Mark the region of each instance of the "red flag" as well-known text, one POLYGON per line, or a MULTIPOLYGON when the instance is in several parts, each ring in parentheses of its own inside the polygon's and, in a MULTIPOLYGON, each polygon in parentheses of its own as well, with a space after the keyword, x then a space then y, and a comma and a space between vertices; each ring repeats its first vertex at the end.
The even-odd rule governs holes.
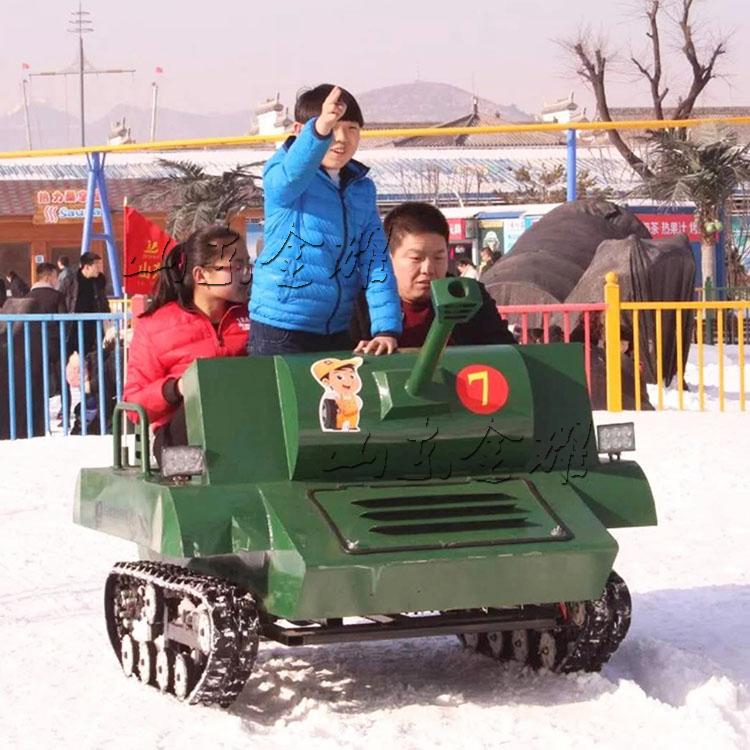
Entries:
POLYGON ((28 63, 24 62, 21 63, 22 70, 28 70, 30 69, 30 65, 28 63))
POLYGON ((156 74, 162 74, 163 72, 163 68, 160 66, 156 66, 155 71, 156 74))
POLYGON ((173 238, 157 225, 132 208, 127 205, 124 210, 124 269, 123 273, 125 292, 130 295, 141 294, 151 294, 160 269, 164 266, 167 254, 177 243, 173 238))

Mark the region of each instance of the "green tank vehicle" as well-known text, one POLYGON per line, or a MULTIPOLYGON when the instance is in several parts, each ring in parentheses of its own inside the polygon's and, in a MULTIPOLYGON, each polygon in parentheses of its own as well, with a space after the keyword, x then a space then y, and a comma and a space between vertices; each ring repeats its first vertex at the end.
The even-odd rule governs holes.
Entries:
POLYGON ((580 345, 446 347, 454 324, 469 319, 482 303, 477 283, 465 278, 432 282, 436 318, 420 351, 365 358, 344 354, 198 360, 183 376, 189 447, 164 449, 160 470, 151 466, 148 422, 141 406, 120 403, 115 412, 113 467, 82 469, 78 480, 75 522, 137 543, 141 561, 116 563, 105 585, 105 617, 111 643, 125 673, 192 703, 229 705, 240 693, 252 669, 261 637, 287 645, 457 634, 466 647, 498 659, 514 659, 559 672, 599 670, 625 636, 630 622, 630 596, 612 567, 619 547, 607 529, 657 523, 649 482, 636 462, 620 460, 621 451, 633 448, 632 425, 601 426, 597 450, 580 345), (138 414, 139 451, 131 465, 121 440, 122 416, 128 411, 138 414))

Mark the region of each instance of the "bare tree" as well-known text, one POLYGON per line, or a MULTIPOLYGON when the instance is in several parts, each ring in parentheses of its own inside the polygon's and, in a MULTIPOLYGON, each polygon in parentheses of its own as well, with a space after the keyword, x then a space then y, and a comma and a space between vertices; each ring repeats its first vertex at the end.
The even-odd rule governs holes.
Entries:
MULTIPOLYGON (((690 82, 685 96, 678 96, 676 106, 672 114, 673 119, 687 119, 691 116, 698 98, 712 80, 717 77, 717 62, 727 51, 727 37, 711 42, 696 38, 696 0, 641 0, 637 10, 646 22, 650 51, 644 56, 630 55, 629 62, 648 83, 651 94, 653 118, 659 120, 666 119, 665 100, 670 91, 665 81, 664 26, 672 27, 680 41, 679 50, 690 71, 690 82)), ((608 98, 607 75, 618 58, 610 52, 604 39, 598 39, 585 29, 572 39, 564 40, 559 43, 574 62, 576 73, 588 86, 595 97, 599 119, 605 122, 613 122, 608 98)), ((607 132, 612 144, 635 172, 643 179, 653 176, 653 169, 625 141, 616 129, 607 132)))

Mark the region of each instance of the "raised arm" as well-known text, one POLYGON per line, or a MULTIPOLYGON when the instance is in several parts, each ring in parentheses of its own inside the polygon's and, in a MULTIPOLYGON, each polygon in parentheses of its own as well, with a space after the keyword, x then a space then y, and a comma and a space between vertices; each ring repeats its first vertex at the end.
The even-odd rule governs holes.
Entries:
POLYGON ((289 206, 305 191, 314 177, 331 143, 331 134, 334 127, 346 112, 346 105, 338 102, 342 90, 335 86, 322 105, 321 114, 305 124, 295 140, 281 156, 270 160, 264 171, 263 181, 266 200, 281 206, 289 206))

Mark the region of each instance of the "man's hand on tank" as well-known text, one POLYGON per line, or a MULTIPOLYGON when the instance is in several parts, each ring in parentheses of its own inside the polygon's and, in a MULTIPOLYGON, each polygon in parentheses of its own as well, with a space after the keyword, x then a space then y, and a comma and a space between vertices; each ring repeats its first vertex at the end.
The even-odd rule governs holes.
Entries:
POLYGON ((391 336, 376 336, 369 340, 361 340, 353 351, 356 353, 361 353, 378 355, 383 354, 391 354, 398 350, 398 343, 396 338, 391 336))
POLYGON ((317 118, 315 122, 315 128, 318 134, 322 136, 327 137, 332 131, 337 122, 342 119, 346 112, 347 106, 339 101, 342 92, 340 87, 335 86, 323 103, 321 109, 321 113, 317 118))

